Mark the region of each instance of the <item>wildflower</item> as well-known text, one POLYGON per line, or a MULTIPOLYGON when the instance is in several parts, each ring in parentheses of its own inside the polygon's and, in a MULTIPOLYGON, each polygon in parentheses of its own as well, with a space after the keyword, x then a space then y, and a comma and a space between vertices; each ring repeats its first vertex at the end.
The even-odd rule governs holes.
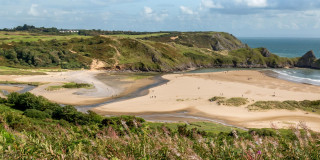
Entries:
POLYGON ((256 153, 259 155, 261 155, 262 152, 260 150, 256 153))

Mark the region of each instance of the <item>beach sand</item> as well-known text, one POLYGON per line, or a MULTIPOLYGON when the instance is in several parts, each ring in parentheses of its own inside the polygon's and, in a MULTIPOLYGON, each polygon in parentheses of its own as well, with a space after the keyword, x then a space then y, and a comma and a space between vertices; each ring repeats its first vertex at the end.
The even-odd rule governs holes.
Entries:
POLYGON ((258 71, 231 71, 227 72, 208 73, 186 74, 172 74, 164 75, 163 78, 168 79, 168 83, 149 90, 149 94, 144 96, 105 105, 92 109, 100 114, 111 115, 127 114, 136 115, 167 113, 175 113, 179 111, 185 111, 189 115, 209 118, 222 120, 227 123, 238 126, 259 128, 270 127, 270 124, 273 123, 280 127, 288 127, 301 121, 305 122, 311 128, 316 131, 320 131, 320 115, 298 110, 294 111, 284 110, 254 111, 248 111, 247 106, 235 107, 222 106, 213 102, 209 102, 208 99, 215 96, 221 96, 229 98, 234 97, 241 97, 248 98, 251 104, 255 101, 263 101, 306 100, 316 100, 320 98, 320 87, 311 85, 290 82, 266 76, 262 73, 258 71))
POLYGON ((22 89, 23 89, 23 88, 15 86, 10 86, 0 85, 0 90, 5 90, 11 93, 12 92, 16 92, 22 89))
MULTIPOLYGON (((93 70, 82 70, 80 71, 54 72, 48 72, 47 75, 18 76, 14 75, 4 76, 0 76, 0 81, 32 82, 39 82, 43 84, 34 89, 30 92, 36 95, 44 97, 52 101, 60 104, 75 105, 79 106, 82 105, 90 105, 99 103, 107 101, 111 99, 125 95, 130 93, 146 85, 153 83, 153 80, 148 78, 135 81, 128 79, 122 79, 115 75, 116 78, 113 80, 103 81, 96 77, 101 74, 105 74, 103 76, 110 77, 110 73, 106 73, 105 71, 93 70), (63 88, 58 90, 48 91, 47 88, 51 86, 60 86, 67 82, 84 83, 92 84, 95 87, 88 89, 83 88, 77 89, 67 89, 63 88)), ((0 86, 0 87, 5 87, 4 90, 10 91, 17 91, 23 88, 16 88, 7 86, 0 86)))

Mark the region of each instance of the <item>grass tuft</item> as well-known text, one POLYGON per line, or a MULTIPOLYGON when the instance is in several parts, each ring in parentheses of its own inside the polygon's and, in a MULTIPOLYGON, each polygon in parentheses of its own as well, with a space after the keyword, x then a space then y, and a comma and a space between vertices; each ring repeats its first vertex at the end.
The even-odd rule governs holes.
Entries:
POLYGON ((228 99, 224 97, 215 96, 215 97, 209 99, 210 102, 215 102, 220 105, 235 106, 239 106, 244 105, 248 103, 248 99, 247 98, 237 97, 230 98, 228 99))

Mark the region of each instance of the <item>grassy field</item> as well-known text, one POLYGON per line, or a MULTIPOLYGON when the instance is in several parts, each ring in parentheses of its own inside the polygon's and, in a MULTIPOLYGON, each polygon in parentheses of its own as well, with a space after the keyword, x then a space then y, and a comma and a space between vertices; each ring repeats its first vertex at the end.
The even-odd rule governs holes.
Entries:
POLYGON ((24 84, 34 86, 38 86, 42 84, 43 83, 37 82, 23 82, 9 81, 0 81, 0 84, 14 84, 12 85, 24 84))
POLYGON ((61 72, 68 71, 65 69, 56 68, 50 69, 51 68, 47 69, 38 68, 36 69, 25 69, 9 67, 4 66, 0 66, 0 75, 46 75, 45 71, 46 72, 61 72))
POLYGON ((127 35, 123 34, 113 35, 109 35, 113 37, 124 38, 135 38, 133 39, 139 38, 143 38, 157 36, 166 35, 170 33, 154 33, 152 34, 148 34, 134 35, 127 35))
POLYGON ((23 69, 14 68, 2 66, 0 66, 0 75, 46 75, 46 73, 44 71, 40 70, 23 69))
POLYGON ((72 38, 91 38, 91 36, 87 36, 71 35, 62 36, 58 35, 45 35, 32 33, 26 32, 10 32, 0 31, 0 42, 9 43, 13 41, 14 42, 18 42, 22 41, 25 42, 29 42, 41 40, 44 41, 56 39, 57 40, 68 40, 72 38))

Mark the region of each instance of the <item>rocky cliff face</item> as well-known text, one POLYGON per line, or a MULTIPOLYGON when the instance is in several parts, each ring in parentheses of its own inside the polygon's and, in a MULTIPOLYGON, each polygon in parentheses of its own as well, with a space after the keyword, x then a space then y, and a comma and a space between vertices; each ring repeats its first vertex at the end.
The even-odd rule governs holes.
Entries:
POLYGON ((316 60, 316 56, 315 56, 313 51, 311 51, 313 50, 309 51, 301 57, 298 61, 296 65, 296 67, 309 68, 311 68, 315 62, 316 60))
POLYGON ((264 57, 270 57, 271 56, 271 52, 267 49, 266 48, 262 48, 261 53, 264 57))
POLYGON ((320 69, 320 59, 316 60, 312 65, 311 68, 318 69, 320 69))

